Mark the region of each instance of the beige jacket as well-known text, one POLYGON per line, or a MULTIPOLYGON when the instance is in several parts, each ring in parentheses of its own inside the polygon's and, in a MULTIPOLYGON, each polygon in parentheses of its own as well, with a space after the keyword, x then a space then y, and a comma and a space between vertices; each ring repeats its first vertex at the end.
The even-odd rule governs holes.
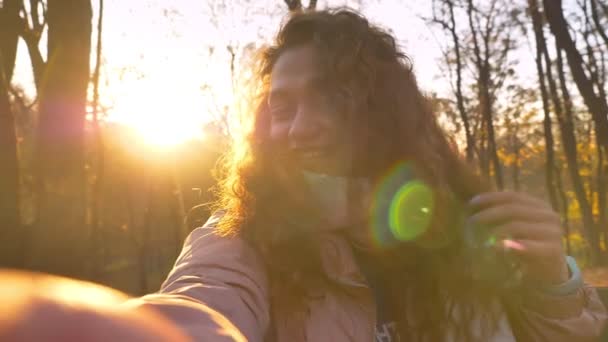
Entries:
MULTIPOLYGON (((329 292, 308 301, 308 310, 287 315, 272 315, 269 302, 268 283, 265 268, 255 250, 242 239, 218 237, 212 231, 219 218, 213 216, 205 226, 194 230, 186 241, 182 252, 158 294, 146 296, 143 300, 157 307, 195 339, 202 341, 223 341, 245 339, 253 342, 266 340, 272 317, 278 341, 374 341, 375 305, 372 293, 368 287, 356 263, 348 241, 336 234, 327 233, 322 246, 322 258, 326 273, 343 288, 343 292, 329 292)), ((520 294, 518 298, 503 300, 505 314, 492 341, 550 341, 554 342, 597 341, 608 318, 605 308, 594 289, 585 287, 573 295, 565 297, 550 297, 535 293, 520 294)))

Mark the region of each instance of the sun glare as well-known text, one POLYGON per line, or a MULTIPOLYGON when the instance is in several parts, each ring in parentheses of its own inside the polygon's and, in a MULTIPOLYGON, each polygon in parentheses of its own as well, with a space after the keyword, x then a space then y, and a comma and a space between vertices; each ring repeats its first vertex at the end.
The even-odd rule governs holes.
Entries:
POLYGON ((200 95, 192 94, 181 86, 173 89, 154 90, 149 87, 143 89, 130 84, 128 91, 129 96, 118 96, 108 119, 130 128, 135 132, 137 137, 146 145, 155 148, 172 148, 185 142, 203 138, 203 125, 211 119, 204 114, 200 95))
POLYGON ((191 126, 186 122, 172 122, 168 120, 144 120, 137 123, 134 128, 141 139, 147 144, 156 147, 172 147, 178 145, 187 141, 201 138, 202 132, 191 126))
POLYGON ((188 141, 202 138, 203 133, 202 128, 203 122, 200 114, 195 113, 192 109, 187 110, 184 108, 162 108, 166 106, 159 105, 159 108, 150 108, 140 107, 138 112, 131 111, 129 114, 122 115, 123 118, 120 123, 133 129, 138 137, 147 145, 158 148, 170 148, 188 141))

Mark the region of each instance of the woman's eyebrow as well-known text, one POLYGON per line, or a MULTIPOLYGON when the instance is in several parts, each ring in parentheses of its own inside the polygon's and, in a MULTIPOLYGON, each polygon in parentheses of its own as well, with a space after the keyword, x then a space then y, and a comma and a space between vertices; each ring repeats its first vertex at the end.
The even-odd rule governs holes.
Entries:
POLYGON ((314 89, 323 88, 327 86, 327 78, 320 74, 317 74, 307 79, 304 86, 309 89, 314 89))
POLYGON ((321 74, 315 74, 310 76, 301 78, 295 82, 290 82, 286 84, 282 84, 277 86, 271 90, 268 97, 268 101, 275 101, 284 99, 288 97, 290 92, 296 91, 299 89, 306 91, 318 91, 318 90, 326 87, 327 79, 321 74))
POLYGON ((287 91, 285 89, 279 88, 280 89, 275 89, 270 92, 268 96, 267 101, 268 103, 282 100, 288 97, 287 91))

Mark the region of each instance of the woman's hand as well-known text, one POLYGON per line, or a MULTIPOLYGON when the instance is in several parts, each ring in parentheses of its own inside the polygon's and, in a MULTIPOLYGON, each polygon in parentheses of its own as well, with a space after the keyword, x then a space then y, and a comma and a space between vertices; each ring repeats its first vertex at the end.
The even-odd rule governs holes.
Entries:
POLYGON ((468 223, 478 227, 491 227, 492 233, 498 243, 494 246, 503 252, 513 254, 518 260, 522 268, 524 281, 541 285, 556 285, 565 282, 570 278, 562 243, 562 233, 559 215, 545 202, 522 193, 510 192, 487 192, 474 197, 469 203, 471 209, 473 213, 468 219, 468 223))

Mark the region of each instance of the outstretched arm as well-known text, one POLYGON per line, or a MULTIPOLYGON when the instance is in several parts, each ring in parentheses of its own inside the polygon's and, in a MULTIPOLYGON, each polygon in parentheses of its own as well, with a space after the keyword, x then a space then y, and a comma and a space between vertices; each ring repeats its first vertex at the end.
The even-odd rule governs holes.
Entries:
POLYGON ((149 295, 139 299, 149 305, 154 306, 175 323, 197 340, 214 341, 234 340, 239 341, 263 341, 269 322, 269 311, 267 283, 265 270, 255 250, 245 241, 237 237, 220 237, 214 233, 214 228, 219 218, 216 214, 203 227, 195 229, 187 239, 173 269, 157 294, 149 295))

